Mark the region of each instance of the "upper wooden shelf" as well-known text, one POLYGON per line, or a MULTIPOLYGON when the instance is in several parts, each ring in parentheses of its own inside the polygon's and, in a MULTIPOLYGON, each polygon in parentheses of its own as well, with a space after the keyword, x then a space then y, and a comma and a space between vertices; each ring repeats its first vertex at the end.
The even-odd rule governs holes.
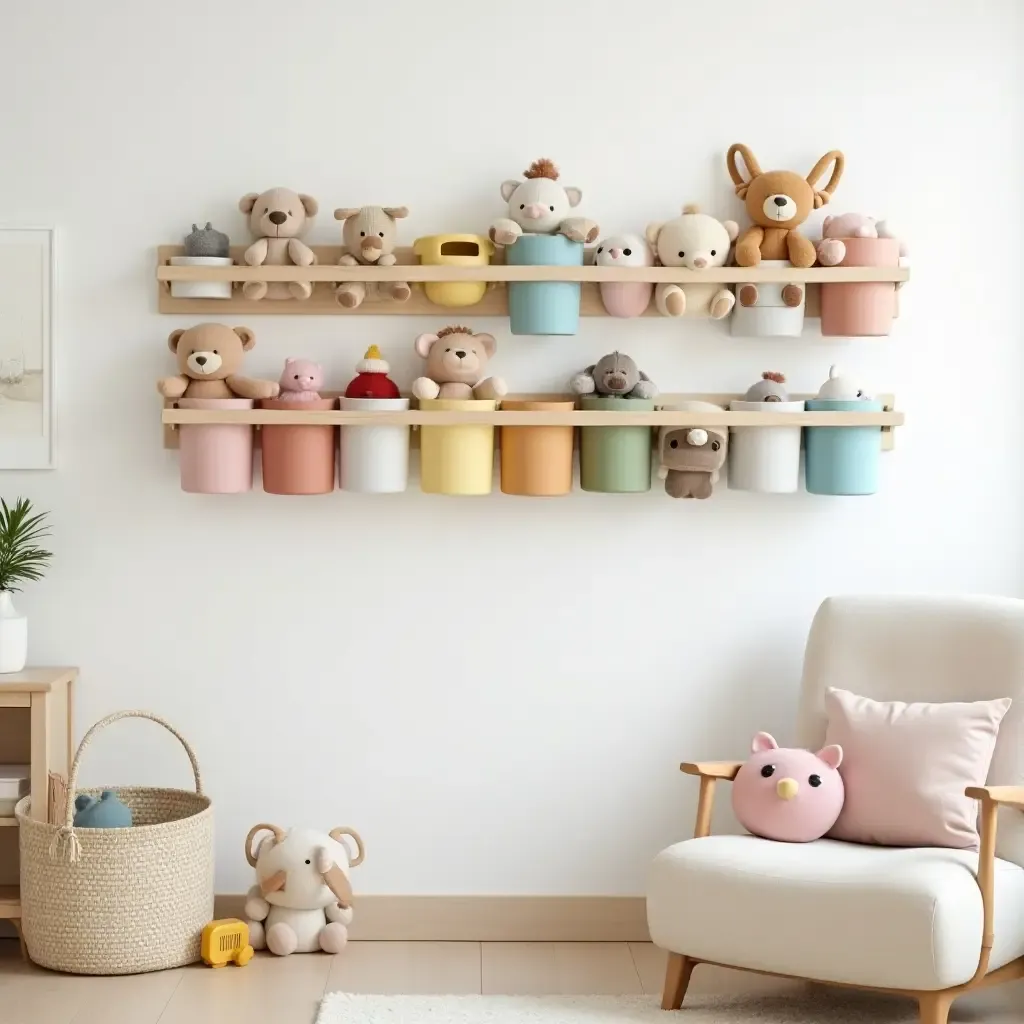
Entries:
POLYGON ((48 692, 57 687, 65 686, 76 678, 79 669, 73 667, 29 667, 19 672, 0 675, 0 693, 19 693, 48 692))

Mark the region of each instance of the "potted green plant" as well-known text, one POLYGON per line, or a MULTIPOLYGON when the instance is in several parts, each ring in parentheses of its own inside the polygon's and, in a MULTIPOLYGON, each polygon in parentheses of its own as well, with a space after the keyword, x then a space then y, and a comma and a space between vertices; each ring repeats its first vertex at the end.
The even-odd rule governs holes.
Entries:
POLYGON ((41 579, 53 554, 39 546, 39 541, 50 534, 45 522, 48 513, 33 513, 32 502, 19 497, 11 507, 0 497, 0 674, 20 672, 27 662, 27 617, 16 609, 12 595, 21 589, 21 584, 41 579))

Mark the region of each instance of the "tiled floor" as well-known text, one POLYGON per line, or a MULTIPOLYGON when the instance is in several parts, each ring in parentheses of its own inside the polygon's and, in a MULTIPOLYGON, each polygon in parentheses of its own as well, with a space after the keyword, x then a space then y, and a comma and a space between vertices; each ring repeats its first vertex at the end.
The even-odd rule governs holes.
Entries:
MULTIPOLYGON (((338 957, 315 954, 279 958, 262 954, 248 967, 215 970, 199 965, 179 970, 119 978, 88 978, 54 974, 21 962, 15 942, 0 941, 0 1020, 5 1024, 262 1024, 311 1024, 323 993, 335 990, 374 993, 638 994, 659 992, 664 974, 664 953, 647 943, 559 943, 381 942, 353 943, 338 957)), ((977 1024, 1021 1024, 1024 1020, 1024 984, 958 1001, 952 1019, 977 1024)), ((798 983, 703 967, 695 972, 691 990, 735 993, 798 990, 798 983)))

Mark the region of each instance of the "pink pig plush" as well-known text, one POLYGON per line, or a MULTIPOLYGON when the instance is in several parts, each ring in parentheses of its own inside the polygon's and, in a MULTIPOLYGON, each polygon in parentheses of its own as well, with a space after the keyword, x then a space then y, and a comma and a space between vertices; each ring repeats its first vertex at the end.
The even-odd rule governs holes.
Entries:
POLYGON ((287 359, 279 382, 281 391, 279 397, 281 401, 293 402, 314 401, 320 398, 318 390, 324 384, 324 375, 322 367, 317 363, 303 359, 287 359))
POLYGON ((738 772, 732 787, 732 806, 738 820, 752 834, 774 840, 788 842, 808 842, 821 838, 834 825, 843 806, 845 794, 844 785, 838 770, 843 754, 839 745, 825 746, 816 753, 797 748, 780 748, 770 733, 758 732, 753 739, 751 756, 738 772))

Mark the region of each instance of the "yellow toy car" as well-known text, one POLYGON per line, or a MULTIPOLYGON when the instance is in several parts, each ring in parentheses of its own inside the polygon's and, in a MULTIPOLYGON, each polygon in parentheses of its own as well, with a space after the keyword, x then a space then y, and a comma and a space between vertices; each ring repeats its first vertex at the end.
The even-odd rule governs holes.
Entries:
POLYGON ((230 961, 239 966, 245 966, 254 956, 254 949, 249 943, 249 931, 246 923, 238 919, 219 919, 211 922, 205 926, 202 932, 201 951, 202 958, 207 965, 217 968, 225 966, 230 961))

